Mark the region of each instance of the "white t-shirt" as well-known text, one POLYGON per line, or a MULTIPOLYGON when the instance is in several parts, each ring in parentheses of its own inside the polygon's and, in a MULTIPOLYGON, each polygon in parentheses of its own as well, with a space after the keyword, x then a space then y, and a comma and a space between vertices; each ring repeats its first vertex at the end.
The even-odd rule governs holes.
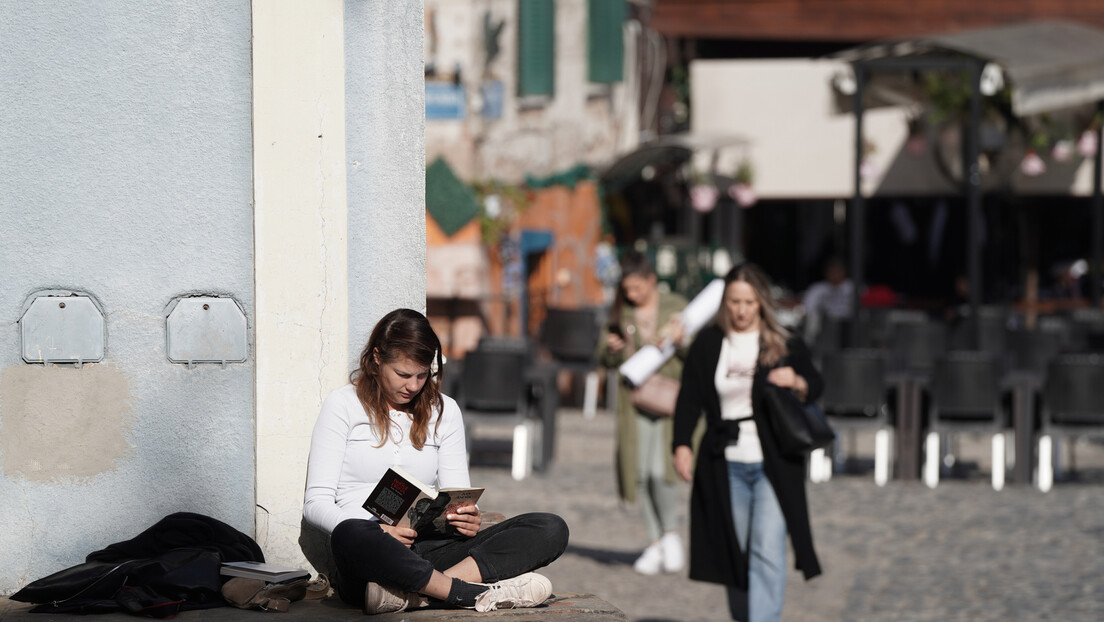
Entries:
POLYGON ((739 437, 736 443, 730 443, 725 450, 725 459, 732 462, 753 463, 763 461, 763 454, 755 423, 752 419, 752 387, 759 354, 759 331, 743 333, 729 332, 723 340, 715 378, 715 383, 721 403, 721 418, 727 420, 745 419, 739 423, 739 437))
POLYGON ((470 487, 464 429, 460 409, 453 399, 442 395, 443 407, 429 422, 427 440, 422 449, 416 449, 408 438, 412 420, 407 413, 391 410, 391 432, 387 441, 378 447, 383 434, 376 430, 356 395, 356 388, 350 384, 332 392, 324 401, 312 434, 308 463, 303 516, 311 524, 330 534, 341 521, 351 518, 376 519, 362 505, 389 466, 399 465, 423 482, 441 487, 470 487), (439 417, 441 422, 435 435, 434 430, 439 417))

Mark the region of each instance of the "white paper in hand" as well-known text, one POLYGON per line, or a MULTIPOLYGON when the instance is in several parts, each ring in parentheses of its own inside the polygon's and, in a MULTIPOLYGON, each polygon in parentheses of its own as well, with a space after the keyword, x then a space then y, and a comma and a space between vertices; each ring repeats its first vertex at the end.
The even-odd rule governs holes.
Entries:
MULTIPOLYGON (((715 279, 706 286, 684 309, 679 315, 684 331, 685 339, 689 339, 715 317, 723 298, 724 284, 722 279, 715 279)), ((618 368, 623 379, 631 386, 637 386, 644 382, 648 377, 657 372, 676 351, 676 347, 665 340, 660 346, 646 345, 641 348, 618 368)))
POLYGON ((653 374, 657 372, 674 353, 677 348, 665 342, 662 349, 654 345, 645 345, 619 367, 619 371, 623 379, 631 386, 635 387, 642 383, 653 374))
POLYGON ((710 321, 715 317, 719 309, 723 298, 724 286, 723 279, 714 279, 688 304, 680 314, 680 319, 686 335, 694 335, 710 321))

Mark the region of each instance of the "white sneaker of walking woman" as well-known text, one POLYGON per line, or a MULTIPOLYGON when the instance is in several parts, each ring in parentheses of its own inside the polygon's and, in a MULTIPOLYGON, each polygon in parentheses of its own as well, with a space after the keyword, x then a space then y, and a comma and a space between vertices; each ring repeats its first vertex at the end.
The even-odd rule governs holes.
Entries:
POLYGON ((678 534, 672 531, 665 534, 659 541, 663 557, 663 571, 669 573, 673 573, 681 571, 685 564, 685 555, 682 543, 678 534))
POLYGON ((655 575, 661 572, 673 573, 681 571, 685 564, 685 555, 679 535, 674 532, 669 532, 646 548, 642 554, 633 565, 633 569, 640 574, 649 575, 655 575))

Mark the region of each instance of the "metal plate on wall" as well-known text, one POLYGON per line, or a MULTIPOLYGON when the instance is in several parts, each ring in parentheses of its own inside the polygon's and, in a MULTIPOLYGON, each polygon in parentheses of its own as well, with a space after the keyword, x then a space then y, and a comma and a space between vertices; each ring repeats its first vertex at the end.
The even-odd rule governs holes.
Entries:
POLYGON ((246 318, 234 299, 218 297, 186 297, 178 300, 166 319, 167 341, 167 357, 174 363, 216 363, 245 362, 248 351, 248 332, 246 318))
POLYGON ((20 320, 22 355, 24 361, 30 363, 74 363, 97 362, 103 360, 105 349, 105 327, 103 313, 88 296, 61 296, 41 295, 32 302, 20 320))

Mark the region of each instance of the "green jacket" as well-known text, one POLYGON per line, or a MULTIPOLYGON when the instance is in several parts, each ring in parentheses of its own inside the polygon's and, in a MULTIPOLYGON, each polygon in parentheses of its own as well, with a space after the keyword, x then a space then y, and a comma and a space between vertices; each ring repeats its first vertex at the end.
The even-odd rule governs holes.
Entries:
MULTIPOLYGON (((640 412, 632 405, 630 391, 623 383, 618 382, 617 408, 617 441, 615 461, 620 497, 630 503, 636 502, 637 472, 637 434, 636 417, 640 412)), ((628 352, 635 352, 644 345, 634 324, 631 309, 626 308, 621 321, 621 333, 632 340, 632 346, 617 353, 610 352, 605 345, 609 328, 603 328, 598 344, 597 359, 601 366, 616 370, 624 361, 628 352)), ((679 294, 660 292, 657 322, 657 330, 663 327, 673 315, 680 313, 687 304, 686 299, 679 294)), ((685 335, 681 346, 673 357, 664 364, 657 373, 676 379, 681 379, 684 356, 692 335, 685 335)), ((667 450, 673 437, 672 418, 668 417, 664 419, 664 446, 667 482, 677 481, 671 454, 667 450)))

